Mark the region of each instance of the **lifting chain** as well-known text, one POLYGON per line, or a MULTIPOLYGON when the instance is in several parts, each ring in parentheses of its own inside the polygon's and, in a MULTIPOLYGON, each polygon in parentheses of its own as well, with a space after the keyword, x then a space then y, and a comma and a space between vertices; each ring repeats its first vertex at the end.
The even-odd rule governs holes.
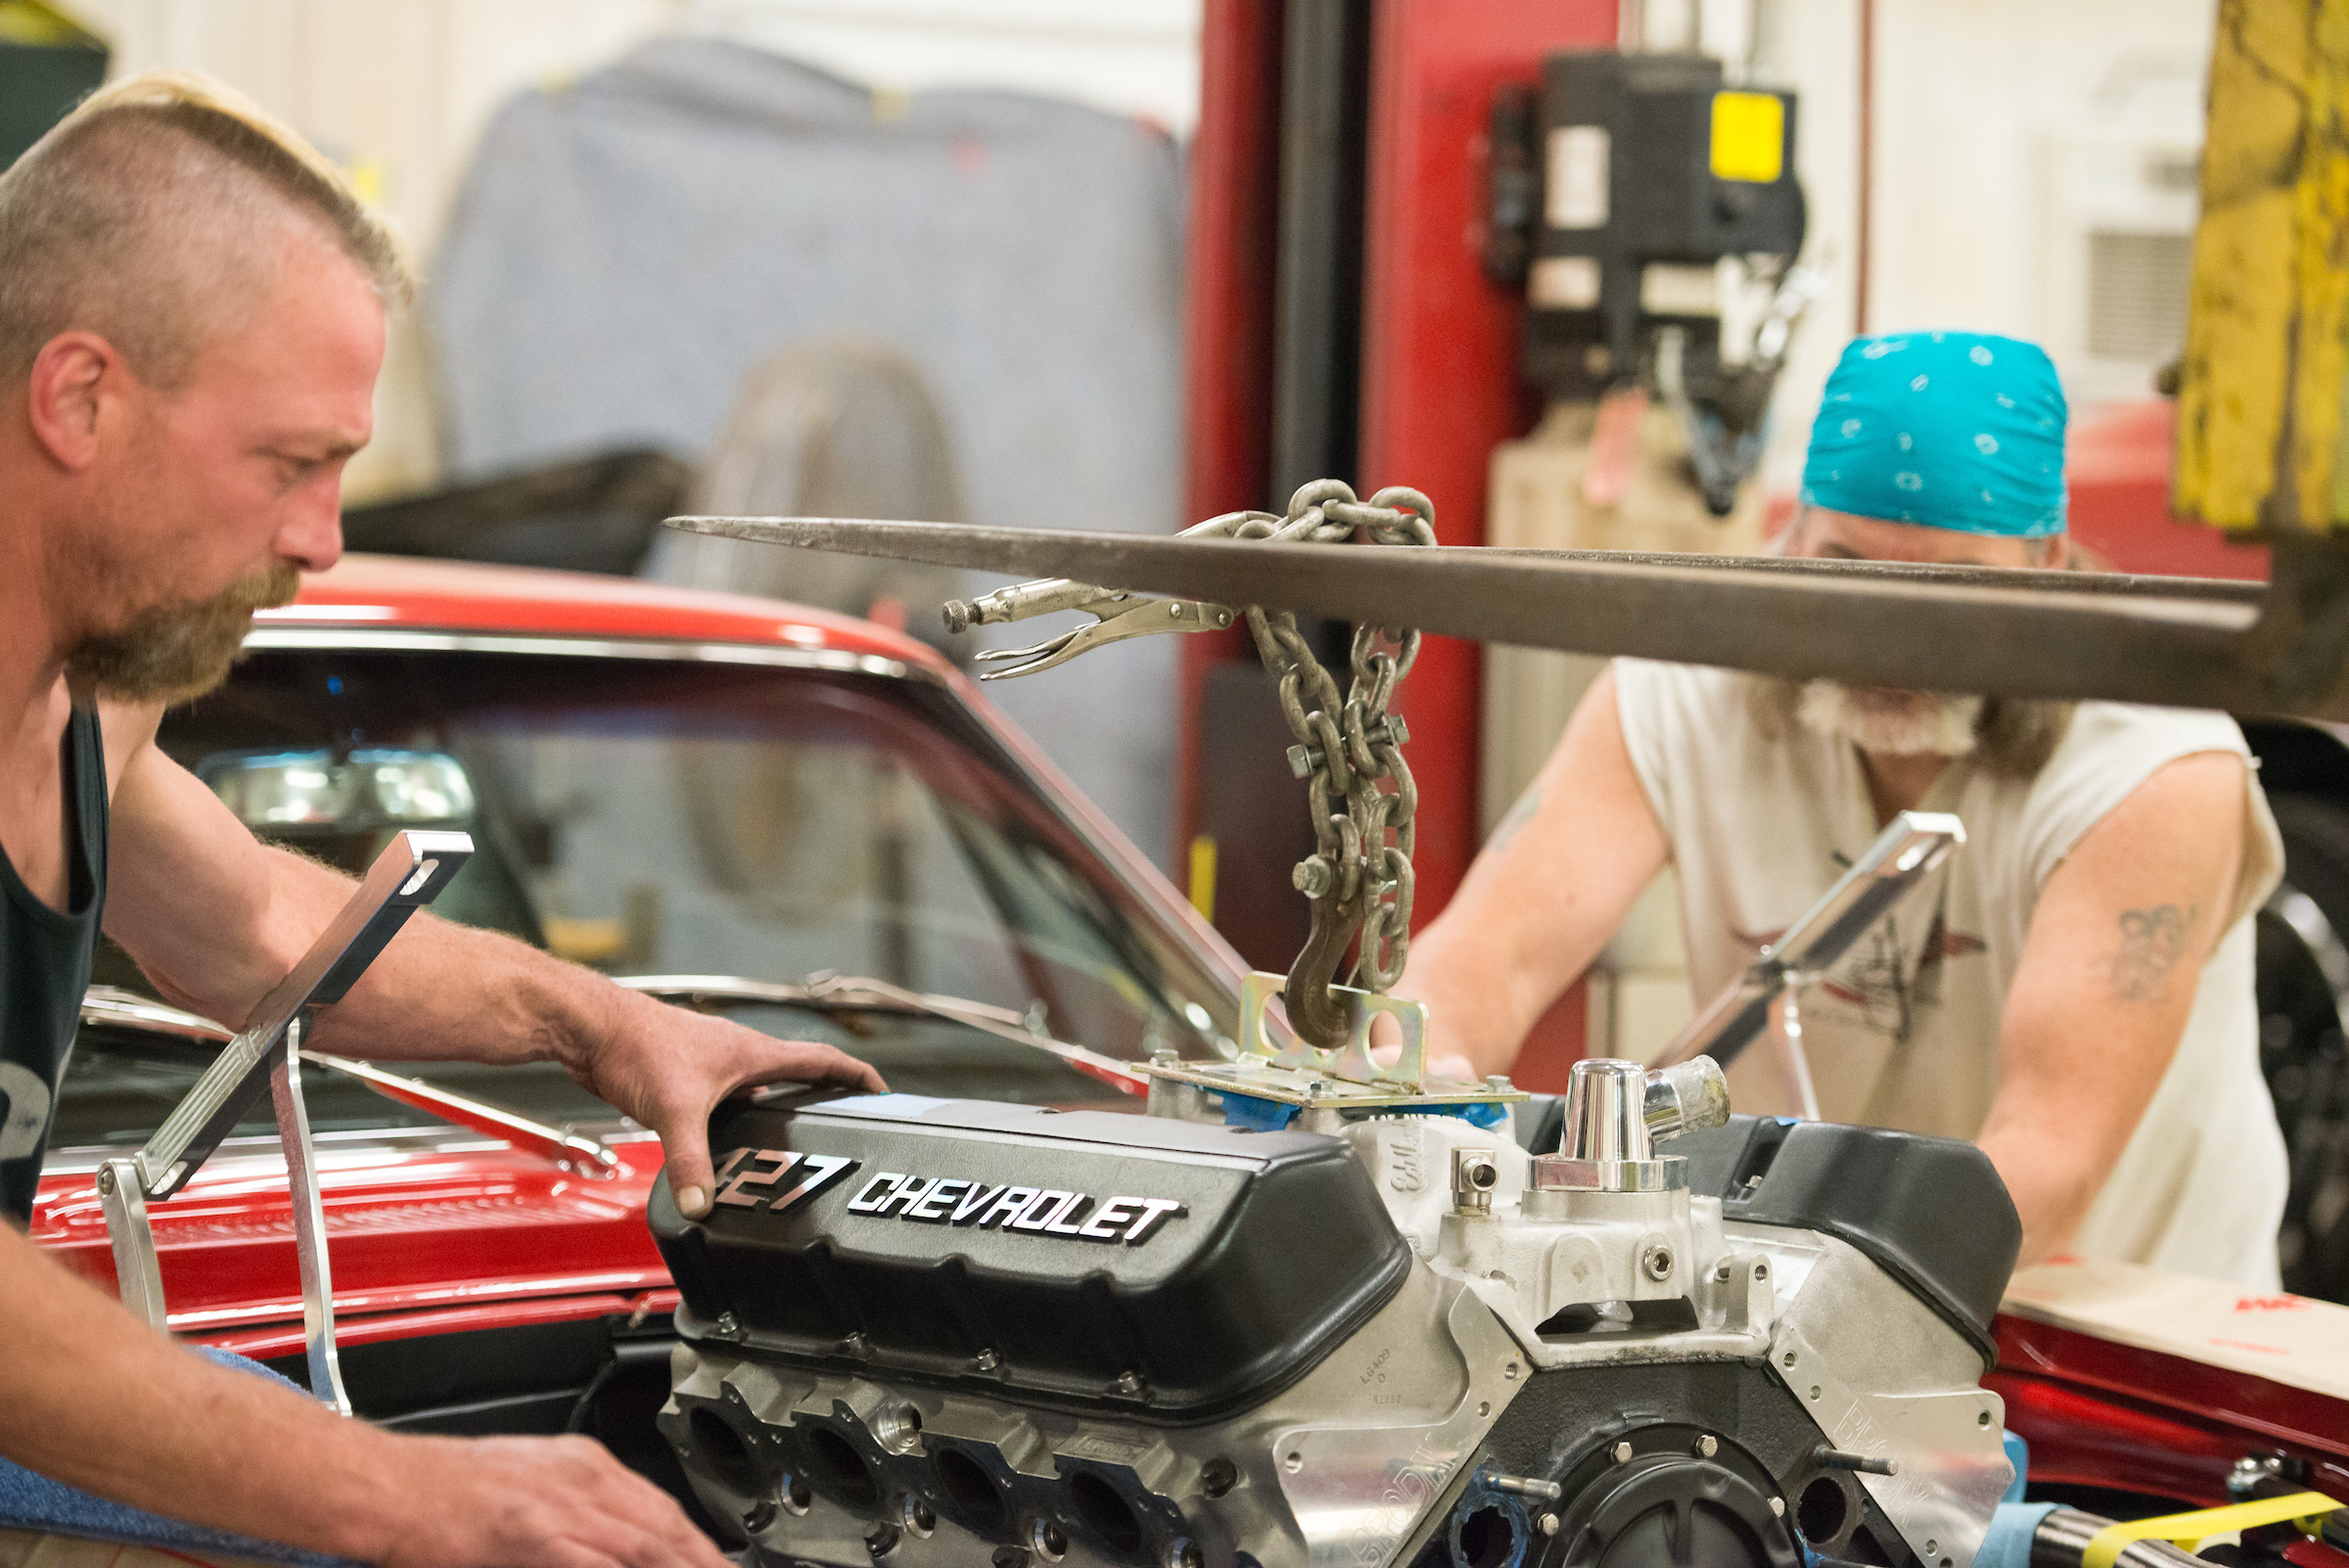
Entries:
MULTIPOLYGON (((1349 1036, 1350 1009, 1330 991, 1348 948, 1359 938, 1352 979, 1359 989, 1384 993, 1400 978, 1406 960, 1413 895, 1416 787, 1399 748, 1408 739, 1403 718, 1389 712, 1398 686, 1416 659, 1421 635, 1415 630, 1360 625, 1353 637, 1351 685, 1342 703, 1336 683, 1299 630, 1294 613, 1247 608, 1247 620, 1265 666, 1277 677, 1279 700, 1296 744, 1288 750, 1292 768, 1307 784, 1316 851, 1294 868, 1293 883, 1310 900, 1310 934, 1289 974, 1283 999, 1292 1028, 1303 1040, 1322 1050, 1343 1047, 1349 1036)), ((1262 512, 1229 513, 1186 530, 1188 534, 1337 544, 1361 536, 1379 545, 1434 545, 1431 502, 1415 489, 1392 485, 1361 503, 1344 482, 1321 479, 1297 489, 1283 518, 1262 512)))

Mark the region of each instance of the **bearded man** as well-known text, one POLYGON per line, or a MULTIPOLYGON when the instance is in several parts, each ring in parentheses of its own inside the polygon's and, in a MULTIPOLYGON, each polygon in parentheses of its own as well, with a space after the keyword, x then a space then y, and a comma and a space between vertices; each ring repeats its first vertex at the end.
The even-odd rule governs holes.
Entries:
MULTIPOLYGON (((1530 1027, 1587 966, 1664 865, 1677 870, 1690 981, 1700 1003, 1739 975, 1905 808, 1955 812, 1968 830, 1965 847, 1802 999, 1802 1034, 1824 1118, 1977 1140, 2003 1176, 2023 1221, 2025 1263, 2067 1250, 2277 1288, 2276 1232, 2286 1191, 2285 1154, 2258 1064, 2251 913, 2277 883, 2282 851, 2236 724, 2224 715, 2091 702, 2069 705, 1794 683, 1715 669, 1618 659, 1583 701, 1549 761, 1485 850, 1445 914, 1415 941, 1401 991, 1430 1003, 1435 1048, 1467 1056, 1481 1073, 1506 1069, 1530 1027)), ((1790 555, 2006 568, 2065 567, 2062 391, 2045 352, 2015 340, 1951 332, 1864 339, 1849 345, 1828 384, 1812 437, 1798 513, 1782 541, 1790 555)), ((1750 1113, 1798 1113, 1781 1053, 1756 1047, 1729 1068, 1734 1103, 1750 1113)))
MULTIPOLYGON (((668 1497, 584 1438, 470 1440, 399 1435, 343 1418, 280 1382, 207 1360, 159 1335, 34 1247, 24 1234, 51 1101, 102 924, 169 999, 235 1027, 284 975, 352 891, 348 879, 259 843, 154 740, 161 709, 220 681, 256 607, 279 604, 340 554, 340 471, 368 438, 388 315, 410 289, 395 244, 327 162, 251 107, 197 79, 151 74, 89 100, 0 178, 0 1568, 220 1560, 218 1534, 170 1556, 8 1528, 7 1521, 88 1522, 78 1535, 123 1539, 122 1503, 173 1520, 378 1565, 725 1565, 668 1497)), ((643 998, 510 940, 417 917, 303 1044, 373 1057, 561 1062, 584 1086, 661 1133, 680 1208, 706 1214, 713 1185, 706 1123, 719 1097, 779 1079, 882 1086, 870 1069, 825 1046, 788 1042, 643 998)))

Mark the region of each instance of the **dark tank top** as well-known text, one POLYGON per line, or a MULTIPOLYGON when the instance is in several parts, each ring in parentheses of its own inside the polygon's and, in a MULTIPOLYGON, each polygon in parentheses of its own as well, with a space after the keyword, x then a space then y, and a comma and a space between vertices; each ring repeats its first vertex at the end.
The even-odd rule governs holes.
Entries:
POLYGON ((4 853, 0 853, 0 1212, 23 1226, 29 1220, 60 1076, 77 1025, 79 1006, 90 976, 106 883, 108 804, 100 723, 95 710, 74 709, 61 744, 65 798, 70 804, 68 910, 60 913, 26 887, 4 853))

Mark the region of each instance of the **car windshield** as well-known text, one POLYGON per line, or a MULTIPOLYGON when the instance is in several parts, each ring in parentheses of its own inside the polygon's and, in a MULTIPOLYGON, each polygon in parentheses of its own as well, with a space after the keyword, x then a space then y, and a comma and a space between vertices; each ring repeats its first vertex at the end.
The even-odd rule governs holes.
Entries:
MULTIPOLYGON (((250 655, 224 689, 167 716, 160 742, 266 839, 358 873, 400 826, 461 827, 475 838, 475 856, 434 905, 439 916, 497 931, 614 975, 725 977, 797 985, 831 971, 983 1003, 1056 1038, 1130 1061, 1164 1050, 1214 1057, 1236 1030, 1231 987, 1117 875, 947 687, 921 677, 698 658, 586 656, 432 648, 269 648, 250 655)), ((1114 1091, 1040 1051, 951 1020, 745 999, 698 984, 699 1002, 776 1036, 829 1040, 878 1065, 897 1089, 1061 1103, 1116 1098, 1114 1091)), ((142 1137, 201 1068, 207 1048, 87 1029, 60 1099, 57 1146, 142 1137)), ((398 1067, 557 1121, 612 1115, 553 1070, 398 1067)), ((344 1094, 320 1127, 420 1121, 386 1102, 344 1094)), ((103 954, 98 982, 151 992, 124 954, 103 954)))

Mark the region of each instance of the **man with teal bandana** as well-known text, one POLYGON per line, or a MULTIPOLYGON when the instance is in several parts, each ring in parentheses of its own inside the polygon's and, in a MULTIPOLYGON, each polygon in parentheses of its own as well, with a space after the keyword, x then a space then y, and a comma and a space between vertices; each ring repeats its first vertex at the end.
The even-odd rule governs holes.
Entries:
MULTIPOLYGON (((2258 1066, 2251 915, 2277 882, 2282 852, 2237 727, 2224 715, 2093 702, 2069 705, 1787 680, 1621 659, 1592 686, 1542 774, 1495 834, 1445 914, 1416 939, 1401 991, 1429 1001, 1437 1047, 1497 1072, 1667 864, 1678 879, 1693 1001, 1708 999, 1795 920, 1901 809, 1953 810, 1967 825, 1967 846, 1803 996, 1803 1039, 1822 1118, 1976 1139, 2001 1171, 2025 1223, 2024 1263, 2061 1253, 2119 1258, 2273 1290, 2286 1176, 2282 1144, 2258 1066)), ((2052 364, 2036 346, 1993 336, 1939 331, 1858 340, 1847 347, 1826 388, 1812 434, 1800 508, 1778 545, 1789 555, 2016 568, 2069 566, 2062 463, 2066 406, 2052 364)), ((1729 1070, 1735 1103, 1748 1112, 1797 1114, 1803 1103, 1784 1050, 1758 1046, 1729 1070)))

